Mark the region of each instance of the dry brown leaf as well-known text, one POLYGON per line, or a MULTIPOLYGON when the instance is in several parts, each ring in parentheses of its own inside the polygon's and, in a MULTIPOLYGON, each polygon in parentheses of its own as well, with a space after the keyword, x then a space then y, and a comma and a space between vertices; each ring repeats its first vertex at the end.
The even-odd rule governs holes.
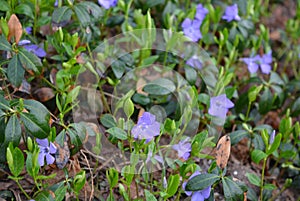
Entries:
POLYGON ((55 97, 55 94, 52 88, 46 87, 41 87, 43 88, 38 88, 40 89, 35 90, 34 94, 37 98, 39 101, 44 102, 45 102, 55 97))
POLYGON ((216 150, 216 162, 218 166, 222 169, 227 166, 228 158, 229 160, 231 146, 230 137, 229 135, 224 135, 226 136, 221 137, 217 145, 216 150))
POLYGON ((8 22, 9 32, 8 39, 10 42, 11 37, 15 37, 14 38, 17 45, 20 40, 23 32, 22 27, 22 26, 18 18, 15 14, 12 14, 8 22))

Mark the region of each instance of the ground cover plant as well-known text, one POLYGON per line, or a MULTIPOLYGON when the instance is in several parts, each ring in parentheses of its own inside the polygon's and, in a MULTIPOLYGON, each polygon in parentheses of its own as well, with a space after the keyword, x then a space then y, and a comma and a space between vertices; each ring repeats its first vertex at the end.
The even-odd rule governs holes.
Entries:
POLYGON ((178 0, 100 0, 96 1, 66 0, 0 0, 0 157, 0 200, 126 200, 190 200, 194 201, 215 200, 294 200, 300 200, 300 160, 299 156, 300 142, 300 72, 299 68, 300 50, 300 1, 240 0, 225 1, 211 0, 200 1, 178 0))

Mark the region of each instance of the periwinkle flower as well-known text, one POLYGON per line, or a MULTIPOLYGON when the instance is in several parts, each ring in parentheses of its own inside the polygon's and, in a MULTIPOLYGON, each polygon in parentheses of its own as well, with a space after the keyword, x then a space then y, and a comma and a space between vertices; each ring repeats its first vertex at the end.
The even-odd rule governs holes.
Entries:
POLYGON ((241 19, 239 15, 238 14, 238 8, 237 4, 234 4, 230 6, 227 6, 224 14, 222 17, 222 19, 227 20, 227 22, 230 22, 234 20, 239 21, 241 19))
POLYGON ((115 7, 117 5, 118 1, 119 0, 98 0, 98 4, 105 8, 106 9, 110 9, 108 8, 115 7))
POLYGON ((26 33, 30 35, 31 33, 32 35, 32 27, 26 27, 25 29, 26 33))
MULTIPOLYGON (((209 198, 211 189, 211 186, 208 187, 202 190, 196 191, 186 191, 185 189, 187 182, 185 182, 182 184, 182 188, 185 190, 185 194, 188 196, 192 196, 191 201, 203 201, 208 198, 209 198)), ((189 180, 194 177, 201 174, 199 171, 195 171, 190 177, 189 180)))
POLYGON ((192 144, 188 142, 189 138, 187 138, 181 141, 177 144, 173 145, 172 148, 177 151, 178 155, 178 157, 183 159, 186 160, 189 158, 191 150, 192 150, 191 145, 192 144))
POLYGON ((163 158, 161 156, 157 155, 154 155, 153 157, 153 152, 151 151, 149 151, 147 156, 146 163, 150 162, 152 158, 153 159, 154 159, 160 163, 163 164, 163 158))
POLYGON ((49 143, 48 139, 46 138, 44 139, 36 139, 36 141, 38 144, 40 150, 38 158, 38 163, 39 161, 40 166, 44 166, 45 159, 46 157, 46 161, 47 165, 52 164, 54 163, 55 159, 51 154, 55 154, 57 150, 56 146, 51 142, 49 143))
POLYGON ((202 38, 202 35, 200 31, 200 27, 202 22, 200 20, 194 19, 196 20, 191 20, 190 18, 186 18, 181 25, 185 36, 186 36, 192 40, 193 42, 197 42, 198 40, 202 38))
POLYGON ((274 129, 270 136, 269 140, 269 144, 272 145, 274 141, 276 132, 274 129))
POLYGON ((196 55, 194 55, 186 61, 186 64, 194 68, 199 70, 201 69, 203 65, 198 56, 196 55))
POLYGON ((31 52, 37 56, 41 58, 46 56, 46 53, 43 48, 39 47, 38 45, 32 44, 31 45, 31 41, 27 40, 21 40, 20 42, 19 40, 19 45, 24 47, 27 51, 31 52))
POLYGON ((200 20, 202 22, 208 13, 208 10, 205 8, 204 8, 202 4, 198 4, 196 8, 196 10, 195 19, 200 20))
POLYGON ((223 119, 225 119, 229 108, 235 107, 234 106, 234 104, 227 98, 225 94, 223 94, 218 96, 210 98, 210 107, 208 111, 208 112, 210 115, 219 117, 223 119))
POLYGON ((257 55, 253 57, 246 58, 242 58, 242 62, 243 61, 247 64, 249 72, 252 74, 257 72, 257 71, 260 66, 261 71, 265 74, 269 74, 271 70, 272 56, 272 51, 269 52, 269 53, 262 55, 264 56, 257 55))
POLYGON ((154 137, 159 135, 160 133, 160 123, 155 120, 155 116, 148 112, 144 112, 142 116, 139 119, 137 125, 136 125, 132 128, 131 133, 132 133, 134 138, 142 140, 142 139, 146 139, 146 142, 148 142, 154 138, 154 137))

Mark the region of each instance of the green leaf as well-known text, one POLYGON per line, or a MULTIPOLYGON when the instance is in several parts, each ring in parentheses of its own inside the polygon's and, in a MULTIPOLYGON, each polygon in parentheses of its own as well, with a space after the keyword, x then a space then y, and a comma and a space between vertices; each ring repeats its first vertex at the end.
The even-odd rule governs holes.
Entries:
POLYGON ((8 65, 7 71, 7 75, 8 79, 14 86, 19 87, 21 85, 22 81, 24 78, 25 71, 21 64, 19 60, 18 55, 14 55, 10 61, 8 65))
POLYGON ((85 171, 83 170, 79 172, 79 174, 78 172, 74 178, 73 182, 73 186, 74 190, 78 195, 79 193, 79 192, 83 187, 86 181, 86 178, 85 171))
POLYGON ((10 7, 7 1, 5 0, 0 0, 0 6, 1 4, 0 9, 0 11, 4 11, 5 12, 10 10, 10 7))
POLYGON ((108 180, 110 188, 114 188, 118 183, 119 178, 118 173, 118 171, 114 168, 110 168, 110 169, 106 171, 106 176, 108 180))
POLYGON ((277 187, 272 184, 266 184, 262 187, 267 190, 271 190, 271 191, 275 189, 277 189, 275 188, 277 187))
POLYGON ((93 3, 95 2, 83 1, 85 2, 80 2, 79 4, 85 7, 85 8, 93 17, 97 19, 102 17, 103 15, 104 17, 104 13, 97 4, 93 3))
POLYGON ((179 174, 175 174, 177 175, 173 175, 169 176, 168 180, 167 184, 168 183, 167 189, 166 191, 167 195, 167 199, 168 197, 172 197, 176 193, 180 183, 180 178, 179 174))
POLYGON ((0 109, 6 110, 10 110, 11 109, 9 105, 9 103, 1 94, 0 96, 0 109))
POLYGON ((80 86, 77 86, 74 88, 68 93, 66 101, 66 104, 72 103, 75 99, 76 100, 81 88, 80 86))
POLYGON ((260 150, 254 149, 256 150, 252 151, 251 156, 252 161, 253 161, 258 164, 261 160, 267 157, 267 154, 264 152, 260 150))
POLYGON ((195 69, 191 67, 187 66, 186 65, 184 69, 185 71, 185 76, 187 80, 189 83, 189 84, 194 85, 197 79, 197 73, 195 69))
POLYGON ((146 201, 157 201, 157 200, 153 194, 149 191, 145 189, 144 189, 146 201))
POLYGON ((222 180, 223 188, 225 199, 226 201, 228 200, 233 201, 238 200, 242 200, 244 191, 241 188, 237 182, 235 182, 231 179, 227 177, 223 177, 222 180))
POLYGON ((117 77, 115 78, 119 78, 117 79, 121 78, 125 71, 125 68, 126 66, 124 62, 117 60, 115 61, 111 64, 111 66, 115 76, 117 77))
POLYGON ((66 185, 65 187, 63 182, 61 182, 59 186, 57 188, 54 193, 55 195, 55 201, 62 201, 66 195, 67 187, 66 185))
POLYGON ((84 26, 84 27, 88 25, 89 24, 91 20, 90 19, 89 13, 87 11, 84 5, 80 4, 74 6, 74 10, 78 19, 79 19, 80 24, 84 26))
POLYGON ((147 96, 143 94, 135 93, 132 98, 133 101, 137 103, 142 105, 146 105, 150 103, 151 101, 151 99, 147 96))
POLYGON ((19 14, 23 14, 31 18, 32 19, 34 19, 33 11, 29 5, 25 3, 21 3, 23 4, 19 4, 14 10, 15 13, 19 14))
MULTIPOLYGON (((3 34, 1 34, 0 37, 0 50, 7 51, 11 51, 12 49, 11 50, 12 46, 11 45, 7 40, 3 34)), ((3 5, 2 3, 1 5, 3 5)))
POLYGON ((300 97, 298 97, 294 102, 291 108, 292 115, 291 113, 291 115, 296 117, 297 116, 300 114, 300 97))
POLYGON ((101 116, 100 121, 103 126, 107 128, 109 128, 116 127, 117 125, 115 118, 110 114, 103 114, 105 115, 101 116))
POLYGON ((159 55, 153 55, 155 56, 151 56, 147 58, 143 59, 141 66, 147 66, 153 64, 159 57, 159 55))
POLYGON ((277 134, 273 142, 270 147, 271 148, 267 150, 266 154, 269 155, 271 154, 280 146, 282 135, 280 132, 279 134, 277 134))
POLYGON ((129 98, 127 98, 124 102, 124 111, 128 119, 129 119, 134 112, 134 105, 131 99, 129 98))
POLYGON ((117 138, 121 140, 126 140, 127 138, 127 133, 123 130, 117 127, 113 127, 109 129, 108 128, 107 132, 112 135, 112 136, 117 138))
POLYGON ((15 114, 10 117, 6 127, 5 130, 5 141, 8 142, 12 142, 14 146, 18 146, 20 142, 21 136, 21 126, 16 114, 15 114))
POLYGON ((11 172, 14 176, 14 177, 18 177, 21 173, 24 167, 24 156, 22 152, 18 147, 14 148, 12 147, 14 146, 9 146, 7 149, 8 162, 9 168, 11 172), (11 159, 12 157, 12 161, 11 159))
POLYGON ((260 186, 261 179, 255 174, 251 173, 246 173, 246 175, 248 179, 250 182, 251 183, 256 186, 260 186))
POLYGON ((69 21, 71 19, 72 11, 69 7, 65 6, 61 6, 63 7, 57 8, 55 9, 52 15, 52 21, 56 23, 60 23, 62 22, 69 21))
POLYGON ((48 137, 50 130, 49 124, 42 119, 38 119, 35 115, 28 113, 20 113, 20 117, 27 131, 35 137, 42 139, 48 137))
POLYGON ((229 134, 230 136, 231 144, 234 145, 236 144, 241 140, 246 137, 249 137, 249 133, 247 131, 243 130, 236 130, 238 131, 234 131, 229 134))
POLYGON ((203 174, 197 175, 190 179, 187 183, 185 189, 187 191, 195 191, 202 190, 210 186, 220 179, 220 176, 215 174, 211 174, 207 173, 208 174, 203 174))
POLYGON ((151 82, 144 86, 143 90, 147 93, 154 95, 166 95, 171 93, 175 91, 176 90, 176 86, 175 85, 171 80, 164 78, 160 78, 151 82))
POLYGON ((49 192, 44 190, 45 191, 42 191, 39 193, 38 194, 34 199, 36 201, 53 201, 55 200, 51 195, 49 192))
POLYGON ((30 113, 30 114, 34 115, 34 116, 45 124, 49 124, 48 123, 50 119, 50 114, 47 108, 41 103, 37 101, 33 100, 24 100, 24 108, 26 108, 30 113))
POLYGON ((37 56, 23 48, 22 47, 19 51, 19 58, 21 63, 26 69, 33 70, 35 72, 39 72, 38 68, 35 66, 42 66, 42 64, 40 60, 37 56))
POLYGON ((271 110, 273 103, 273 96, 269 88, 265 88, 264 92, 263 93, 260 98, 259 105, 259 111, 261 114, 265 114, 271 110))

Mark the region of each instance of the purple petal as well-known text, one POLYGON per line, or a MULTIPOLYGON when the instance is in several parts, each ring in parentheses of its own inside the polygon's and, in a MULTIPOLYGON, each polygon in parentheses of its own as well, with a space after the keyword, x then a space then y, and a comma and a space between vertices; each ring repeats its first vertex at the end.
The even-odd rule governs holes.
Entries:
POLYGON ((192 20, 188 18, 186 18, 183 22, 181 26, 182 26, 183 30, 185 28, 189 28, 192 24, 192 20))
POLYGON ((27 34, 32 34, 32 27, 26 27, 25 30, 27 34))
POLYGON ((249 72, 252 74, 257 72, 259 66, 257 66, 259 65, 253 62, 249 64, 248 67, 249 72))
POLYGON ((50 147, 49 152, 52 154, 56 153, 57 149, 55 145, 51 142, 50 143, 50 147))
POLYGON ((271 66, 268 64, 261 64, 260 67, 262 72, 266 74, 269 74, 271 70, 271 66))
POLYGON ((154 159, 162 164, 163 164, 163 158, 160 156, 156 155, 155 154, 154 159))
POLYGON ((191 153, 187 152, 183 154, 181 158, 184 158, 182 159, 187 160, 189 158, 190 154, 191 153))
POLYGON ((202 190, 201 189, 201 193, 206 200, 210 195, 211 190, 211 186, 210 186, 206 188, 202 190))
POLYGON ((189 196, 191 196, 193 192, 191 191, 185 191, 185 189, 187 182, 184 182, 182 185, 183 190, 184 190, 186 195, 189 196))
POLYGON ((276 132, 274 129, 270 136, 269 141, 270 146, 272 144, 273 144, 276 132))
POLYGON ((110 9, 108 8, 112 7, 116 6, 118 1, 116 0, 98 0, 98 4, 105 8, 106 9, 110 9))
POLYGON ((192 201, 204 201, 204 197, 200 191, 197 191, 193 192, 193 194, 191 200, 192 201))
POLYGON ((55 158, 50 154, 46 154, 46 159, 47 165, 53 164, 55 160, 55 158))
POLYGON ((49 146, 49 142, 47 138, 43 139, 40 139, 36 138, 36 143, 37 141, 38 145, 45 147, 48 147, 49 146))
POLYGON ((19 45, 21 46, 26 45, 31 43, 31 41, 27 40, 20 40, 18 44, 19 45))
POLYGON ((38 160, 40 167, 44 166, 44 162, 45 154, 46 153, 40 152, 38 156, 38 160))
POLYGON ((208 10, 205 8, 204 8, 202 4, 198 4, 196 10, 195 20, 196 19, 197 19, 201 21, 203 21, 205 17, 208 13, 208 10))

